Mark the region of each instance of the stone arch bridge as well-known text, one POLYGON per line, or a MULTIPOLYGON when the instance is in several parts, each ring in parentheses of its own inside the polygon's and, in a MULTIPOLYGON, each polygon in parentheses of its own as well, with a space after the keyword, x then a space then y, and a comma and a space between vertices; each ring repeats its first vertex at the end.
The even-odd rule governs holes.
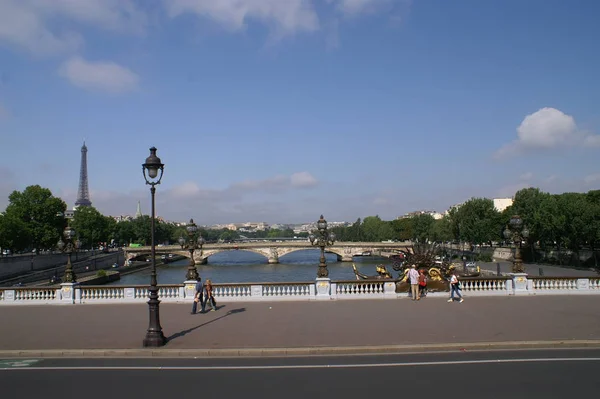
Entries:
MULTIPOLYGON (((194 253, 194 263, 199 264, 206 264, 210 256, 221 252, 237 250, 249 251, 263 255, 271 264, 279 263, 279 257, 298 251, 309 249, 319 249, 306 241, 299 242, 260 242, 204 244, 201 252, 198 248, 194 253)), ((410 242, 339 242, 325 248, 327 253, 335 253, 339 261, 350 262, 354 256, 361 255, 368 252, 375 255, 389 254, 404 250, 411 246, 410 242)), ((139 257, 147 257, 151 252, 151 246, 146 247, 124 248, 125 261, 133 260, 139 257)), ((155 247, 156 255, 171 254, 189 257, 189 250, 183 249, 178 245, 155 247)))

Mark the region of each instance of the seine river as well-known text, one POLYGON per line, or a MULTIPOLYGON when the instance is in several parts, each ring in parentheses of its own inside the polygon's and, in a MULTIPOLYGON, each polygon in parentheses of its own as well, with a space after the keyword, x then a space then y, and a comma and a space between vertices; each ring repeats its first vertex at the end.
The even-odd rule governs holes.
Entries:
MULTIPOLYGON (((222 252, 208 257, 208 264, 196 266, 203 280, 210 279, 215 283, 262 282, 298 282, 313 281, 316 277, 319 260, 319 249, 294 252, 280 257, 280 264, 268 264, 266 257, 247 251, 232 251, 222 252)), ((157 267, 158 284, 180 284, 185 280, 189 259, 185 259, 157 267)), ((326 254, 329 276, 333 280, 354 280, 355 276, 353 272, 351 262, 338 262, 335 254, 326 254)), ((375 268, 377 264, 389 264, 388 269, 396 277, 397 273, 392 270, 390 260, 384 258, 366 257, 355 257, 354 262, 360 272, 370 275, 376 275, 375 268)), ((150 281, 150 269, 145 269, 135 273, 123 276, 120 280, 110 285, 147 285, 150 281)))

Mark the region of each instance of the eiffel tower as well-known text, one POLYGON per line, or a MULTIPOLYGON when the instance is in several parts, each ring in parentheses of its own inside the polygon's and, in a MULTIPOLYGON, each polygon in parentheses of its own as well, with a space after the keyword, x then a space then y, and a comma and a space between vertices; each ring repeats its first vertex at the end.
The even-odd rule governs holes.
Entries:
POLYGON ((75 209, 80 206, 91 206, 92 204, 89 198, 88 178, 87 169, 87 148, 84 141, 83 145, 81 148, 81 161, 80 172, 79 185, 78 190, 77 199, 75 203, 75 209))

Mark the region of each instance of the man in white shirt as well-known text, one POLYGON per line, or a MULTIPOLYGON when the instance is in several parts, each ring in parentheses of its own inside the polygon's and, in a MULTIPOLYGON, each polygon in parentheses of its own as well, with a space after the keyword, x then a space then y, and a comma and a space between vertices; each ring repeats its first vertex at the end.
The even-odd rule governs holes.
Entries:
POLYGON ((419 279, 419 274, 417 270, 416 269, 416 265, 413 264, 410 269, 408 273, 408 277, 410 280, 412 296, 412 300, 420 300, 418 287, 419 279))

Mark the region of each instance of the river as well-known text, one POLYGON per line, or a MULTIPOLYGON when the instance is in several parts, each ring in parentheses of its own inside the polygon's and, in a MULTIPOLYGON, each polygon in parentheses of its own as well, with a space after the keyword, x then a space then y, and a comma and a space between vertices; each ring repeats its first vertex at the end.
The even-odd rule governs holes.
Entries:
MULTIPOLYGON (((203 280, 210 279, 215 283, 268 282, 303 282, 315 280, 320 256, 318 249, 310 249, 291 253, 280 257, 280 264, 268 264, 265 257, 248 251, 227 251, 210 256, 206 265, 196 265, 198 271, 203 280)), ((184 282, 189 262, 188 258, 157 267, 157 279, 159 284, 180 284, 184 282)), ((338 262, 336 254, 326 254, 329 276, 333 280, 355 280, 351 262, 338 262)), ((376 275, 376 264, 390 264, 387 269, 396 277, 397 273, 392 270, 390 260, 384 258, 368 257, 355 257, 354 262, 360 272, 370 275, 376 275)), ((151 269, 145 269, 135 273, 123 276, 120 280, 109 285, 147 285, 150 281, 151 269)))

